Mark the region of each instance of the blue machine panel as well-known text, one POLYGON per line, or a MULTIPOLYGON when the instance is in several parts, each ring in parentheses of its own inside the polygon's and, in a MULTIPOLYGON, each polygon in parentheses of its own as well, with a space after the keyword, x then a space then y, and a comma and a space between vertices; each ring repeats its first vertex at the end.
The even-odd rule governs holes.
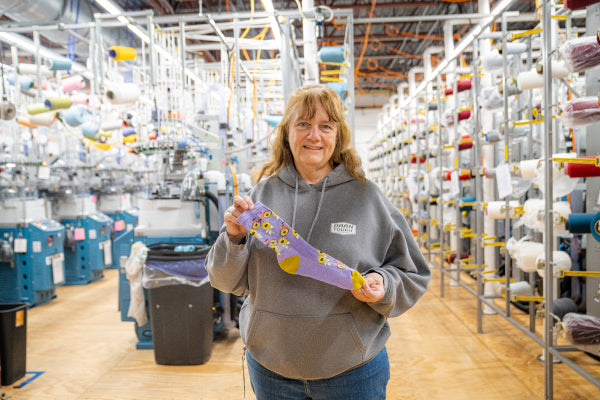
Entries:
POLYGON ((0 263, 0 302, 7 303, 26 303, 31 307, 48 302, 56 297, 56 286, 63 284, 65 279, 63 244, 65 236, 65 227, 53 219, 45 219, 28 223, 25 227, 6 227, 0 228, 0 238, 11 243, 14 253, 14 259, 12 263, 0 263))
POLYGON ((112 219, 103 213, 96 212, 88 215, 84 218, 67 219, 61 220, 66 230, 66 235, 69 239, 65 244, 65 285, 79 285, 91 283, 103 278, 105 267, 112 265, 112 253, 111 230, 112 219))
POLYGON ((112 264, 105 268, 115 269, 119 268, 119 261, 122 256, 128 257, 130 253, 132 245, 134 241, 134 230, 138 222, 138 217, 137 210, 129 210, 118 213, 106 213, 113 220, 112 239, 112 264))

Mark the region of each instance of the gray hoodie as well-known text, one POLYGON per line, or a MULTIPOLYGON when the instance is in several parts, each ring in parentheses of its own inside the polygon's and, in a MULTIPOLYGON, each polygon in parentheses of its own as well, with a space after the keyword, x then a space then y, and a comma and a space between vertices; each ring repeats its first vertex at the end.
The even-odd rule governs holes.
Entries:
POLYGON ((224 227, 209 254, 206 264, 212 286, 219 290, 247 297, 240 314, 241 337, 254 359, 271 371, 293 379, 321 379, 328 378, 368 362, 382 350, 391 332, 386 318, 400 315, 414 305, 426 290, 430 279, 430 270, 403 216, 388 200, 375 184, 369 181, 364 183, 352 177, 343 165, 338 166, 322 180, 313 185, 305 183, 291 164, 276 175, 260 181, 251 192, 252 201, 260 201, 276 213, 310 244, 362 273, 377 272, 384 277, 385 296, 375 303, 359 302, 349 291, 303 276, 288 274, 279 267, 275 252, 249 234, 244 244, 236 245, 230 242, 224 227))

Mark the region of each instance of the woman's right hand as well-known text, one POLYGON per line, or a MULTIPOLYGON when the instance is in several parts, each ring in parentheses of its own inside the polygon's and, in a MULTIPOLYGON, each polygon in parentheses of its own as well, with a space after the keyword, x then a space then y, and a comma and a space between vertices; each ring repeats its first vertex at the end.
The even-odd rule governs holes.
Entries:
POLYGON ((242 196, 235 196, 233 200, 233 205, 228 208, 225 212, 224 218, 228 235, 231 242, 235 244, 239 244, 248 232, 245 227, 238 222, 237 219, 245 210, 253 209, 254 205, 252 199, 248 196, 240 197, 242 196))

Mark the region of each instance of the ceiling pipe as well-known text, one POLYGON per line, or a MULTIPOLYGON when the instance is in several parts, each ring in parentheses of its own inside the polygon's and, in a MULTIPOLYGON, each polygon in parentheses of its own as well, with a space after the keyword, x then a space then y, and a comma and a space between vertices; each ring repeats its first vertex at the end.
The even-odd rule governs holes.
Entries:
MULTIPOLYGON (((94 21, 94 11, 88 1, 80 1, 78 13, 76 5, 71 9, 69 0, 44 0, 42 7, 39 0, 0 0, 0 11, 9 18, 21 24, 25 23, 29 25, 46 25, 55 21, 60 26, 71 24, 86 24, 94 21)), ((84 58, 88 56, 89 48, 88 40, 89 36, 89 28, 77 28, 77 34, 59 28, 55 30, 46 30, 40 31, 40 35, 50 41, 66 48, 69 43, 69 38, 79 38, 75 41, 74 52, 77 56, 84 58)), ((121 29, 110 29, 103 32, 105 42, 113 44, 123 44, 125 39, 119 36, 121 29)))

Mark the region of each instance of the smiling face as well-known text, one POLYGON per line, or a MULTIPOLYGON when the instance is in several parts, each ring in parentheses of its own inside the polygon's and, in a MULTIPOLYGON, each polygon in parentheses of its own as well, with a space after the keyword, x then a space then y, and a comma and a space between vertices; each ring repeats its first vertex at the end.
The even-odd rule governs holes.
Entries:
POLYGON ((289 124, 288 140, 291 152, 293 156, 296 169, 302 178, 308 183, 316 183, 333 170, 333 165, 331 159, 333 153, 335 149, 338 132, 338 124, 330 119, 322 104, 317 100, 315 104, 315 110, 314 115, 300 115, 299 111, 290 119, 289 124))

